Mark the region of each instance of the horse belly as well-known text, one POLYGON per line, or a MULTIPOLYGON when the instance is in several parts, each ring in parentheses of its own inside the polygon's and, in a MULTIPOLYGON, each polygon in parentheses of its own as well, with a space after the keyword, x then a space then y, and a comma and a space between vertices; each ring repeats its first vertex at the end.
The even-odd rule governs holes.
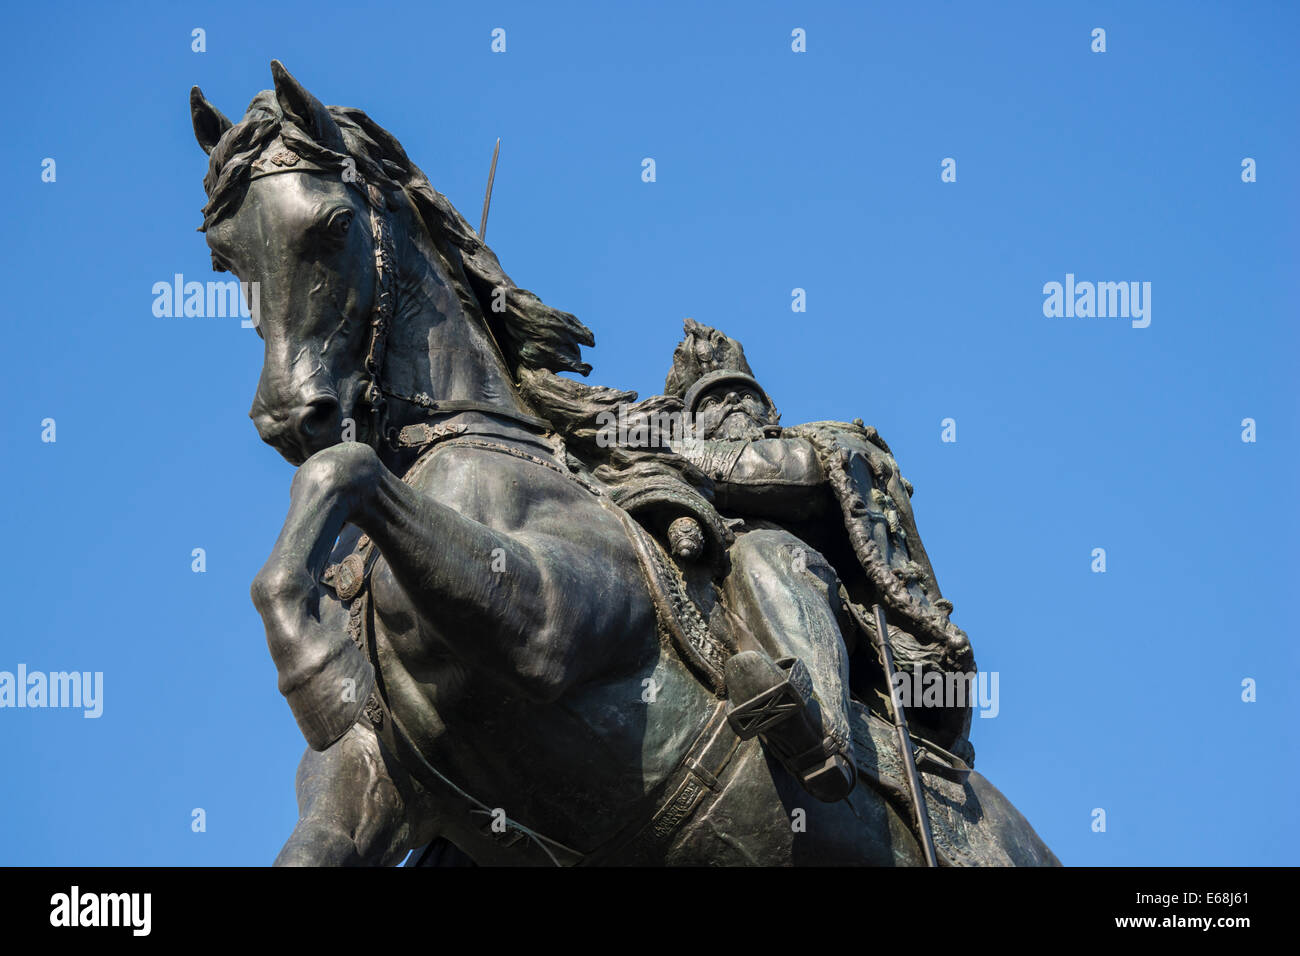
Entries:
MULTIPOLYGON (((706 722, 716 702, 658 632, 648 595, 640 612, 623 617, 624 632, 608 636, 622 645, 611 657, 613 674, 588 681, 550 702, 527 700, 502 680, 454 656, 435 629, 437 621, 423 621, 381 561, 375 570, 376 620, 375 647, 382 684, 391 709, 422 755, 435 767, 488 806, 503 809, 508 817, 584 852, 596 849, 647 810, 648 797, 674 770, 706 722)), ((592 594, 609 596, 612 589, 641 585, 635 563, 629 579, 592 584, 592 594)), ((410 768, 419 777, 422 768, 410 768)))

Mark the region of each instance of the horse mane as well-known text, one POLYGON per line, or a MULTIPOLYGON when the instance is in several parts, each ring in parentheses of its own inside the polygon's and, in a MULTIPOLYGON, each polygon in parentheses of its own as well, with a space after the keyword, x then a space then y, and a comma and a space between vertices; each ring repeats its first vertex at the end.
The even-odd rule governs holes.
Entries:
POLYGON ((325 107, 342 134, 347 154, 334 152, 283 114, 274 92, 266 89, 253 98, 242 120, 225 132, 211 151, 204 186, 208 201, 203 210, 202 232, 238 208, 247 190, 252 164, 277 136, 295 153, 323 167, 343 170, 349 157, 366 181, 383 191, 391 208, 399 208, 402 195, 415 210, 447 267, 449 278, 467 309, 481 318, 498 345, 507 370, 526 403, 564 435, 572 451, 601 478, 614 484, 648 472, 669 471, 711 496, 711 481, 685 459, 667 447, 625 449, 596 442, 600 417, 624 407, 629 419, 659 413, 676 399, 657 396, 635 405, 636 393, 560 378, 560 371, 588 375, 592 367, 582 360, 581 348, 595 346, 594 333, 572 314, 549 306, 531 291, 518 287, 505 272, 498 259, 446 197, 433 188, 425 174, 411 161, 397 139, 360 109, 334 106, 325 107))

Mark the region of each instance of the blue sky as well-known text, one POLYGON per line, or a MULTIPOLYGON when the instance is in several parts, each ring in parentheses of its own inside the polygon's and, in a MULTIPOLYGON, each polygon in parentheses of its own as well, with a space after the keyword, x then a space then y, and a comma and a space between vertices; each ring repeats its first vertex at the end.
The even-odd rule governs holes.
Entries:
POLYGON ((1 74, 10 107, 0 158, 8 202, 0 244, 11 285, 3 303, 10 361, 2 380, 5 625, 0 631, 0 669, 103 671, 104 713, 0 709, 0 864, 260 864, 271 860, 294 823, 293 774, 304 743, 283 700, 247 588, 279 532, 292 472, 246 419, 262 356, 256 335, 232 320, 155 318, 151 288, 156 281, 215 278, 198 226, 206 161, 191 134, 186 95, 192 83, 235 120, 279 59, 323 101, 360 107, 393 132, 440 190, 476 223, 494 138, 503 138, 488 238, 515 281, 585 320, 597 335, 590 381, 658 393, 686 315, 736 335, 788 423, 860 417, 880 428, 914 486, 917 521, 957 622, 971 635, 981 669, 1000 673, 1000 714, 974 726, 977 767, 1021 809, 1066 864, 1296 864, 1296 480, 1297 228, 1297 8, 1290 3, 908 4, 344 4, 287 3, 27 5, 7 11, 1 74), (1151 282, 1151 323, 1043 316, 1043 285, 1069 273, 1082 280, 1151 282), (807 53, 791 51, 792 29, 806 29, 807 53), (1256 160, 1257 182, 1241 182, 1242 158, 1256 160), (807 312, 791 312, 792 289, 806 289, 807 312), (940 182, 945 157, 957 160, 957 182, 940 182), (1106 29, 1106 53, 1091 52, 1093 28, 1106 29), (506 53, 490 52, 495 27, 506 29, 506 53), (206 549, 207 572, 190 571, 195 547, 206 549), (206 833, 191 832, 192 809, 206 811, 206 833), (943 419, 955 419, 957 442, 940 441, 943 419), (1256 420, 1257 442, 1242 442, 1242 419, 1256 420), (1106 549, 1106 573, 1092 572, 1093 548, 1106 549), (206 53, 191 51, 193 28, 206 30, 206 53), (655 159, 657 182, 641 181, 643 158, 655 159), (44 418, 55 419, 57 442, 41 441, 44 418), (1241 701, 1244 679, 1257 681, 1257 701, 1241 701), (1106 832, 1092 831, 1094 808, 1106 810, 1106 832), (44 158, 56 160, 56 181, 42 182, 44 158))

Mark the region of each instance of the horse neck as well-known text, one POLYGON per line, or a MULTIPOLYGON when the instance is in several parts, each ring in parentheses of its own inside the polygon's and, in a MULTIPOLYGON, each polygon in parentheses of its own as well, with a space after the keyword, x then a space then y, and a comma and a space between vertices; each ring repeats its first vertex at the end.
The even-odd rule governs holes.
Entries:
MULTIPOLYGON (((407 221, 395 223, 394 236, 398 262, 396 278, 396 307, 385 353, 383 376, 386 389, 407 395, 425 394, 436 400, 473 400, 516 412, 526 411, 477 308, 464 302, 449 269, 422 227, 414 227, 407 221)), ((424 414, 401 401, 390 402, 390 424, 399 426, 426 419, 424 414)))

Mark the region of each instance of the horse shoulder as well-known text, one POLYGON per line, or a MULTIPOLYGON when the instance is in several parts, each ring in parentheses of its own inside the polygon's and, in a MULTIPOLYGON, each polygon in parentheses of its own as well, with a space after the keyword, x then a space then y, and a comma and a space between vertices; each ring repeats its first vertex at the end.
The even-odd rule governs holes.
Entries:
POLYGON ((503 554, 497 567, 502 575, 503 593, 512 600, 532 599, 539 602, 536 628, 528 643, 539 652, 530 668, 566 676, 555 685, 567 686, 617 674, 639 663, 647 650, 627 635, 642 632, 648 641, 655 636, 654 611, 630 539, 615 512, 570 477, 537 464, 487 449, 450 447, 438 453, 413 484, 418 491, 497 532, 525 549, 541 576, 541 585, 535 594, 523 595, 510 590, 509 562, 503 554))

